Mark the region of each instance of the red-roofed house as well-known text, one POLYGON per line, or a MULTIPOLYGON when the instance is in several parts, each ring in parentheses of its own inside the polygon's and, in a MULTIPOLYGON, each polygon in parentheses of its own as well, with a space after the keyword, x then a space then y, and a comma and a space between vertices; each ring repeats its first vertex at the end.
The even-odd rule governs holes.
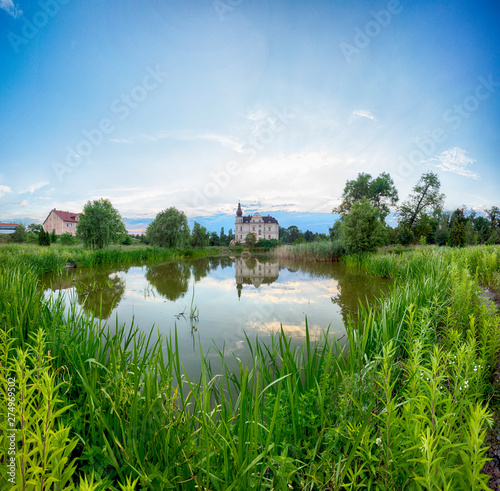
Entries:
POLYGON ((61 211, 54 208, 49 214, 43 224, 44 231, 50 233, 55 230, 56 235, 60 235, 64 233, 69 233, 75 236, 76 234, 76 228, 78 221, 78 214, 66 211, 61 211))

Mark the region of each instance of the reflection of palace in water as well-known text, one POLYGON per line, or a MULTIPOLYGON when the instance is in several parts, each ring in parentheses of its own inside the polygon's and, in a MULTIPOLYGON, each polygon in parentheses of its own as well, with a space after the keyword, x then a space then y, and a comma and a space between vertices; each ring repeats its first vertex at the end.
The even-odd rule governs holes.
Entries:
POLYGON ((242 289, 244 284, 252 285, 257 288, 264 284, 270 284, 276 281, 279 276, 279 262, 261 261, 252 257, 247 259, 236 258, 235 263, 235 276, 238 293, 238 297, 240 298, 242 289))

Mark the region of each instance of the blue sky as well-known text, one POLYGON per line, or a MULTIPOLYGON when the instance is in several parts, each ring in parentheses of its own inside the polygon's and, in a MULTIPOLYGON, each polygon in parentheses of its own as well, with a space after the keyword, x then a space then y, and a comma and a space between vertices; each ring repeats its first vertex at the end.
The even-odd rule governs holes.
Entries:
POLYGON ((124 217, 145 223, 160 211, 174 205, 190 216, 219 222, 219 217, 233 215, 239 199, 244 209, 281 215, 281 225, 291 225, 298 216, 310 218, 312 230, 329 221, 326 215, 338 203, 346 181, 365 171, 374 176, 389 171, 404 201, 423 172, 438 172, 449 210, 461 205, 481 209, 499 204, 500 48, 499 30, 500 8, 495 1, 313 1, 205 0, 201 1, 137 0, 0 0, 0 220, 21 219, 27 222, 43 220, 52 208, 79 212, 89 199, 108 197, 124 217))

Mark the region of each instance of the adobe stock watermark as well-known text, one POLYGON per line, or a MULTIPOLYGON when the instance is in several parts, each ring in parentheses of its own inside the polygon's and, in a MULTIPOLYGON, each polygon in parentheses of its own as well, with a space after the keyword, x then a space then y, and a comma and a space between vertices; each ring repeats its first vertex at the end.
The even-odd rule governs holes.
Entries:
MULTIPOLYGON (((63 162, 53 162, 52 167, 60 183, 64 175, 71 172, 82 163, 83 158, 89 157, 98 146, 103 142, 105 135, 111 134, 116 128, 116 120, 111 117, 106 117, 101 119, 96 127, 82 130, 83 137, 73 146, 67 145, 65 148, 66 153, 63 162)), ((159 87, 168 74, 161 71, 161 67, 158 63, 155 68, 147 67, 146 69, 147 73, 143 78, 141 83, 132 88, 127 94, 122 94, 120 97, 113 100, 110 106, 110 111, 121 121, 125 120, 142 102, 146 100, 150 92, 159 87)))
POLYGON ((40 0, 38 4, 40 8, 31 18, 31 21, 24 16, 20 17, 23 25, 19 34, 11 32, 7 32, 7 37, 15 53, 19 53, 19 48, 28 44, 30 40, 34 38, 48 23, 51 18, 53 19, 59 12, 62 5, 68 4, 70 0, 40 0))
POLYGON ((382 29, 388 27, 394 16, 397 15, 403 11, 403 7, 398 0, 389 0, 386 9, 383 9, 377 12, 372 10, 370 13, 372 19, 367 22, 362 30, 359 26, 354 28, 355 33, 352 44, 344 42, 340 43, 340 48, 347 62, 350 63, 353 55, 358 54, 369 46, 372 39, 376 37, 381 33, 382 29))
POLYGON ((223 21, 226 14, 234 11, 235 7, 239 6, 244 0, 214 0, 212 4, 220 20, 223 21))
MULTIPOLYGON (((252 163, 261 151, 274 140, 276 134, 282 132, 289 123, 291 118, 285 107, 280 111, 275 109, 273 112, 276 118, 269 120, 268 124, 260 128, 256 135, 253 135, 243 142, 242 153, 247 155, 246 164, 252 163)), ((205 205, 209 203, 210 199, 218 196, 221 191, 229 186, 232 178, 240 174, 243 169, 243 164, 236 160, 231 160, 226 164, 224 168, 218 171, 209 173, 209 178, 205 185, 200 189, 195 189, 192 202, 193 206, 205 205)))
MULTIPOLYGON (((479 75, 478 82, 473 94, 465 97, 461 104, 455 103, 452 108, 448 109, 443 113, 442 118, 445 123, 449 124, 451 130, 457 130, 480 106, 481 102, 489 99, 494 92, 500 87, 500 82, 495 82, 491 74, 486 78, 479 75)), ((397 177, 401 180, 405 179, 412 175, 416 168, 422 165, 430 157, 435 154, 438 144, 444 143, 450 135, 444 127, 439 126, 426 133, 426 136, 416 139, 415 143, 418 148, 412 151, 407 158, 400 157, 400 160, 397 171, 397 177)))

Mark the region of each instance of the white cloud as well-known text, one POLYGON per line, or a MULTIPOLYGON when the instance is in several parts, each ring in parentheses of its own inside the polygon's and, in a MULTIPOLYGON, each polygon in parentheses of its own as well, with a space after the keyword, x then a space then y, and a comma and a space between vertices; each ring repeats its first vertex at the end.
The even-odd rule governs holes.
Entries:
POLYGON ((36 183, 32 184, 29 188, 24 191, 18 194, 23 194, 29 192, 32 194, 36 191, 48 185, 50 183, 47 181, 43 181, 36 183))
POLYGON ((136 142, 138 140, 145 140, 154 142, 170 138, 177 140, 183 140, 190 141, 203 140, 212 141, 220 144, 225 147, 229 147, 236 152, 242 153, 245 143, 234 137, 209 132, 192 134, 184 131, 164 131, 154 135, 141 134, 137 139, 131 138, 116 138, 110 139, 110 142, 120 144, 128 144, 136 142))
POLYGON ((349 125, 353 121, 359 118, 367 118, 367 119, 375 121, 376 117, 369 111, 365 110, 356 110, 352 112, 352 113, 349 120, 349 125))
POLYGON ((13 2, 12 0, 0 0, 0 9, 1 9, 5 11, 13 17, 15 18, 22 15, 23 13, 13 2))
POLYGON ((438 163, 434 165, 444 171, 454 173, 466 177, 478 180, 481 177, 476 173, 467 168, 472 165, 475 161, 466 155, 466 151, 459 147, 454 147, 445 151, 437 157, 431 158, 430 161, 437 161, 438 163))
POLYGON ((9 186, 1 185, 0 186, 0 198, 4 196, 7 193, 12 192, 12 190, 9 186))

